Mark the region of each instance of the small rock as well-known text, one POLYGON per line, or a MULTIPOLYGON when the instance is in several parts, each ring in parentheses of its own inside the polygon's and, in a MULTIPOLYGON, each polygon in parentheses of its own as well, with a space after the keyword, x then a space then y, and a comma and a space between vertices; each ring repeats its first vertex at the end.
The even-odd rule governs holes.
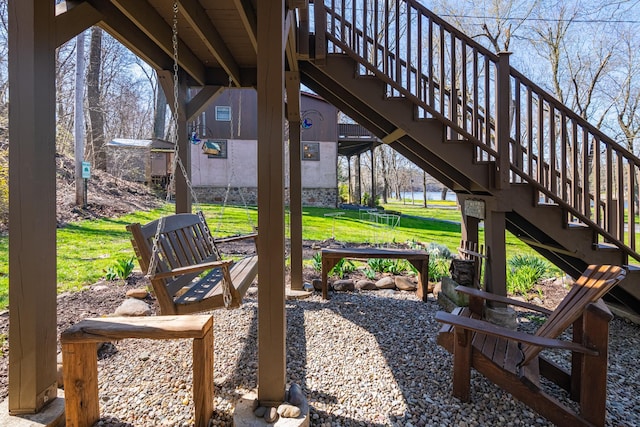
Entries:
POLYGON ((92 290, 96 291, 100 291, 107 290, 108 288, 108 286, 106 285, 96 285, 92 287, 92 290))
POLYGON ((283 403, 278 407, 277 412, 278 414, 284 418, 296 418, 300 416, 301 412, 300 408, 291 404, 283 403))
POLYGON ((313 288, 317 291, 321 291, 322 289, 322 280, 320 279, 314 279, 313 278, 312 283, 313 288))
POLYGON ((139 360, 145 361, 149 360, 150 356, 151 355, 147 352, 143 352, 138 355, 139 360))
POLYGON ((119 316, 148 316, 152 314, 150 306, 146 303, 140 300, 131 298, 126 298, 123 302, 115 311, 115 314, 119 316))
POLYGON ((353 291, 355 290, 355 286, 353 280, 345 279, 341 280, 338 280, 334 281, 332 286, 334 291, 339 291, 346 292, 353 291))
POLYGON ((277 408, 273 407, 269 408, 268 407, 264 415, 264 420, 268 423, 274 423, 278 420, 279 416, 278 411, 277 413, 277 408))
POLYGON ((379 295, 383 297, 392 297, 394 296, 396 291, 393 289, 382 289, 379 295))
POLYGON ((289 390, 288 402, 296 406, 300 407, 304 403, 306 399, 304 395, 300 386, 296 383, 291 383, 289 390))
POLYGON ((390 276, 386 276, 377 281, 375 284, 378 289, 394 289, 395 287, 395 280, 394 278, 390 276))
POLYGON ((367 279, 363 279, 356 282, 355 287, 356 289, 361 290, 376 290, 378 289, 376 285, 373 281, 367 279))
POLYGON ((148 292, 146 289, 140 288, 134 288, 136 289, 131 289, 126 292, 126 296, 132 298, 140 299, 144 299, 148 296, 148 292))
POLYGON ((316 289, 315 288, 312 284, 308 282, 304 282, 303 285, 303 290, 308 292, 312 292, 316 289))
POLYGON ((415 291, 417 288, 416 284, 410 279, 406 277, 401 276, 397 276, 395 279, 395 285, 399 290, 406 291, 415 291))
POLYGON ((267 410, 267 407, 261 406, 259 406, 255 409, 254 414, 257 418, 263 418, 267 410))

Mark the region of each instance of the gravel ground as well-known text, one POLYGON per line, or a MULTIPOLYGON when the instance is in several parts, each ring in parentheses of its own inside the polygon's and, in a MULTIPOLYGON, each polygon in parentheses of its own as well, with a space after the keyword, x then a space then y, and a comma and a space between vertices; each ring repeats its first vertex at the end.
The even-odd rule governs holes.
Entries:
MULTIPOLYGON (((311 426, 546 426, 551 424, 479 375, 472 373, 472 402, 462 403, 451 396, 451 356, 435 343, 439 325, 432 319, 439 307, 436 301, 421 302, 411 293, 371 291, 356 293, 335 293, 330 301, 324 301, 317 295, 305 300, 287 301, 287 381, 300 384, 311 405, 311 426)), ((139 340, 123 340, 105 348, 99 362, 99 391, 102 419, 99 426, 188 426, 194 424, 191 391, 191 343, 187 340, 161 341, 139 340)), ((257 387, 257 288, 251 287, 241 309, 215 311, 215 402, 214 425, 231 426, 234 403, 243 394, 257 387)), ((616 318, 611 325, 607 426, 640 426, 640 373, 637 369, 637 351, 640 347, 638 326, 616 318)), ((59 305, 64 307, 66 298, 73 298, 74 318, 99 315, 89 302, 96 301, 104 311, 121 299, 128 285, 114 285, 104 289, 64 295, 59 298, 59 305)), ((59 327, 64 328, 67 321, 62 314, 59 327)), ((565 394, 557 392, 560 399, 566 401, 565 394)))

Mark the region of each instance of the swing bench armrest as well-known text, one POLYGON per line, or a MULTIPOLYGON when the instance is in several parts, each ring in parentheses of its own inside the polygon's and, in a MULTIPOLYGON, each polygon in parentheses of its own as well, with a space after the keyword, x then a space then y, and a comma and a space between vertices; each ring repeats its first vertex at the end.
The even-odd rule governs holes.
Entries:
POLYGON ((192 265, 183 267, 179 267, 169 271, 159 272, 151 276, 150 275, 150 279, 161 279, 171 277, 178 276, 189 273, 195 273, 213 269, 216 268, 221 268, 224 270, 228 270, 230 266, 233 262, 233 260, 220 260, 218 261, 214 261, 197 264, 192 265))
POLYGON ((258 235, 258 233, 251 233, 249 234, 233 236, 217 239, 214 240, 215 243, 218 244, 231 242, 249 239, 257 239, 258 235))

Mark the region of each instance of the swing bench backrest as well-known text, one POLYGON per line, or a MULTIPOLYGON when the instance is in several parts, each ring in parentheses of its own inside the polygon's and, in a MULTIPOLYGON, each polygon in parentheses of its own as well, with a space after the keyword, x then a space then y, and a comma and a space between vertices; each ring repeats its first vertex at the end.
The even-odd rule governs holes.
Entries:
MULTIPOLYGON (((257 275, 257 255, 249 256, 238 261, 222 260, 202 214, 183 213, 168 216, 144 225, 137 223, 128 225, 127 229, 131 234, 131 241, 142 271, 147 272, 160 307, 161 315, 194 313, 225 307, 224 294, 224 286, 226 281, 231 299, 227 309, 239 306, 246 291, 257 275), (152 272, 148 272, 153 256, 156 267, 152 272), (157 248, 154 253, 153 244, 157 234, 158 241, 157 248), (157 224, 162 221, 160 231, 157 224)), ((251 238, 257 241, 257 233, 236 238, 241 239, 251 238)))

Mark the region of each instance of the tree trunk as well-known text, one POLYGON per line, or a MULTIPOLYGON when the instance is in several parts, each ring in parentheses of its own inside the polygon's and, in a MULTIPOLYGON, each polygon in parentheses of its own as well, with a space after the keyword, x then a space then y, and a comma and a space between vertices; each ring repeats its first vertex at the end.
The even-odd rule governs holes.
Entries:
POLYGON ((83 99, 85 82, 84 80, 85 64, 84 53, 85 33, 81 31, 76 38, 76 48, 77 54, 76 67, 75 102, 74 116, 75 125, 74 129, 75 145, 75 173, 76 205, 83 206, 87 203, 84 196, 84 188, 82 174, 82 162, 84 159, 84 141, 85 137, 83 99))
POLYGON ((162 139, 166 139, 165 131, 166 121, 167 98, 161 85, 157 85, 157 89, 156 104, 154 122, 154 138, 162 139))
POLYGON ((441 200, 446 200, 446 195, 447 197, 448 188, 444 186, 441 192, 441 200))
POLYGON ((87 92, 89 116, 91 127, 91 142, 94 160, 94 165, 96 169, 106 171, 106 159, 104 127, 104 115, 102 107, 100 85, 101 62, 102 46, 102 30, 98 27, 93 27, 91 31, 91 35, 89 59, 89 68, 87 74, 87 92))

